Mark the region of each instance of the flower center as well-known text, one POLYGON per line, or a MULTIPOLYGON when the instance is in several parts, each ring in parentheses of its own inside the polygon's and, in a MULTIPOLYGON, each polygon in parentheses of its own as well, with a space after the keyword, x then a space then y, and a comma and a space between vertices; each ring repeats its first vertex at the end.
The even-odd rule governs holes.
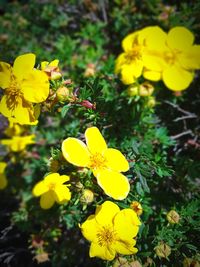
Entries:
POLYGON ((99 153, 96 153, 90 156, 90 163, 89 165, 91 169, 93 169, 102 168, 106 166, 106 159, 103 155, 99 153))
POLYGON ((56 186, 56 184, 54 183, 50 183, 48 186, 49 190, 54 191, 56 186))
POLYGON ((23 95, 20 89, 20 87, 15 77, 13 76, 12 75, 11 80, 9 87, 5 90, 6 98, 6 103, 8 107, 10 110, 14 110, 17 106, 18 104, 20 99, 22 99, 23 95))
POLYGON ((109 246, 116 241, 116 234, 114 230, 113 230, 111 226, 103 226, 101 230, 97 233, 98 243, 101 247, 104 246, 109 246))
POLYGON ((180 53, 180 51, 176 50, 172 50, 169 52, 165 52, 164 54, 164 58, 167 63, 171 65, 172 65, 177 61, 178 57, 178 56, 180 53))

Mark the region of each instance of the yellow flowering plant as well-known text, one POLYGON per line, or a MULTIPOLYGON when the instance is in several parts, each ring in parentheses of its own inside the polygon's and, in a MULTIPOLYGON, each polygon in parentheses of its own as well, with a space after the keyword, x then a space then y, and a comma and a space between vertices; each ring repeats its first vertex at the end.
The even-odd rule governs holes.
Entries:
POLYGON ((120 210, 118 206, 114 203, 110 201, 105 201, 102 205, 98 206, 94 215, 90 215, 84 223, 80 227, 83 235, 91 244, 89 253, 90 257, 98 257, 102 259, 110 261, 114 259, 117 253, 127 255, 135 254, 138 250, 134 247, 136 243, 135 238, 138 232, 141 223, 136 214, 132 209, 126 209, 120 210))
POLYGON ((152 52, 152 60, 148 62, 148 66, 146 65, 147 68, 144 72, 144 77, 148 79, 153 80, 154 71, 151 66, 153 60, 161 65, 160 79, 162 79, 168 89, 175 91, 179 91, 184 90, 189 87, 194 78, 194 70, 200 69, 200 45, 194 45, 194 36, 187 28, 178 26, 171 29, 168 33, 165 38, 161 39, 160 47, 159 51, 152 52))
POLYGON ((6 187, 8 182, 5 174, 5 169, 7 165, 8 164, 4 162, 0 162, 0 190, 4 189, 6 187))
POLYGON ((116 61, 115 72, 120 73, 123 84, 132 84, 142 75, 147 79, 153 81, 158 81, 162 79, 167 88, 174 91, 178 91, 185 90, 190 85, 194 78, 194 70, 200 69, 200 45, 194 45, 194 36, 187 28, 178 26, 171 29, 167 34, 159 26, 150 26, 130 34, 122 40, 122 45, 124 52, 120 54, 116 61))
POLYGON ((3 96, 0 103, 0 112, 6 117, 10 119, 14 122, 21 124, 32 124, 36 122, 36 116, 34 108, 33 103, 40 103, 46 100, 49 94, 49 84, 48 77, 40 70, 34 69, 35 61, 35 54, 29 53, 17 57, 14 62, 13 67, 9 64, 4 62, 0 62, 0 86, 3 90, 4 95, 3 96))
POLYGON ((97 179, 98 184, 104 191, 108 195, 115 199, 120 200, 125 199, 130 191, 130 187, 128 179, 124 175, 120 174, 129 170, 129 165, 127 160, 119 150, 111 148, 108 148, 104 139, 97 127, 91 127, 86 130, 85 135, 87 146, 80 140, 75 138, 69 137, 62 142, 62 152, 65 159, 72 164, 81 167, 86 167, 91 169, 94 175, 97 179))
POLYGON ((54 204, 56 202, 60 204, 67 203, 71 198, 71 193, 68 187, 71 185, 67 184, 63 184, 70 180, 69 176, 65 175, 59 175, 59 173, 52 173, 48 175, 44 178, 44 179, 36 184, 33 189, 33 195, 37 197, 40 197, 40 205, 42 209, 47 209, 51 208, 54 204))
POLYGON ((10 139, 4 139, 0 140, 0 144, 4 145, 8 147, 10 151, 15 152, 19 152, 25 150, 27 145, 34 144, 35 142, 34 140, 35 136, 33 133, 32 135, 24 136, 14 136, 10 139))

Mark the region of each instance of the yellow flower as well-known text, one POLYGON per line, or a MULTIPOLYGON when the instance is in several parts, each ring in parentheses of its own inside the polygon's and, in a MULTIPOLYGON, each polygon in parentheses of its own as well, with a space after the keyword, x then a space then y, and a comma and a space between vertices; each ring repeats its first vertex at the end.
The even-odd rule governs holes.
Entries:
POLYGON ((166 86, 170 89, 176 91, 180 91, 185 89, 189 86, 192 81, 194 77, 194 69, 200 69, 200 45, 193 45, 194 40, 194 36, 189 30, 184 27, 173 27, 166 36, 166 40, 162 39, 160 43, 160 50, 151 54, 151 58, 146 65, 146 69, 143 74, 145 78, 152 80, 154 73, 152 70, 152 63, 159 62, 161 69, 161 77, 166 86))
POLYGON ((106 142, 97 127, 91 127, 86 130, 85 135, 87 146, 81 141, 75 138, 70 137, 64 140, 62 144, 62 151, 63 155, 68 162, 77 166, 90 168, 97 179, 98 184, 104 191, 108 195, 115 199, 121 200, 125 198, 128 194, 130 190, 130 186, 127 178, 119 172, 124 172, 129 169, 129 165, 127 161, 120 151, 116 149, 111 148, 107 148, 106 142))
POLYGON ((61 78, 62 76, 58 67, 59 62, 60 61, 56 59, 50 62, 46 61, 41 62, 41 70, 45 72, 48 76, 49 79, 52 80, 56 80, 61 78))
POLYGON ((128 255, 136 253, 138 250, 134 247, 136 243, 135 238, 138 232, 139 228, 140 222, 136 214, 133 210, 129 209, 120 210, 118 206, 112 202, 106 200, 102 205, 97 207, 95 214, 88 217, 86 221, 80 226, 83 235, 91 244, 89 253, 90 257, 98 257, 105 260, 114 260, 116 253, 128 255))
POLYGON ((35 137, 34 133, 33 135, 25 136, 15 136, 11 139, 6 139, 0 140, 0 142, 3 146, 4 145, 8 146, 10 150, 14 152, 18 152, 23 151, 26 147, 26 146, 30 144, 34 144, 36 142, 33 140, 35 137))
POLYGON ((49 84, 48 79, 44 73, 40 70, 34 69, 35 61, 35 55, 30 53, 19 56, 15 59, 13 67, 8 64, 4 62, 0 62, 0 87, 3 89, 4 93, 0 103, 0 112, 6 117, 11 118, 13 122, 16 122, 22 124, 30 124, 36 121, 33 104, 31 103, 39 103, 46 100, 48 96, 49 92, 49 84))
POLYGON ((7 179, 4 172, 7 165, 5 162, 0 162, 0 190, 4 189, 7 185, 8 181, 7 183, 7 179))
POLYGON ((56 202, 60 204, 62 204, 68 202, 71 198, 71 193, 68 188, 69 185, 65 185, 64 183, 70 180, 69 176, 65 175, 61 175, 61 176, 57 173, 53 173, 48 175, 44 178, 44 179, 36 184, 33 189, 33 195, 37 197, 41 196, 40 200, 40 204, 41 208, 46 209, 47 209, 51 208, 54 204, 56 202))
POLYGON ((151 27, 147 27, 139 31, 133 33, 126 36, 122 42, 122 46, 125 53, 120 54, 116 61, 115 72, 121 74, 121 79, 124 84, 131 84, 135 82, 137 78, 141 76, 144 68, 149 61, 151 61, 151 70, 154 70, 155 73, 152 73, 152 76, 159 76, 154 78, 160 79, 160 75, 159 71, 161 70, 160 62, 155 62, 154 58, 152 58, 151 53, 157 49, 160 49, 160 44, 165 37, 165 33, 157 26, 153 26, 151 27))

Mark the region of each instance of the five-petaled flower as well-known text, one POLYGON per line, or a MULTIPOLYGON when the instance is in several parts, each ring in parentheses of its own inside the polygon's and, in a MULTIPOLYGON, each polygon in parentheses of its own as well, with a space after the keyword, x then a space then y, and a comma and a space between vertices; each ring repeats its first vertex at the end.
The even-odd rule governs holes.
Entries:
MULTIPOLYGON (((160 71, 161 67, 159 63, 155 63, 151 56, 153 50, 153 53, 159 49, 160 39, 163 40, 163 36, 166 34, 157 26, 151 26, 143 29, 130 34, 125 37, 122 42, 122 45, 124 52, 119 55, 116 61, 115 72, 121 74, 121 79, 124 84, 131 84, 135 82, 142 74, 145 67, 149 65, 149 61, 151 64, 151 70, 155 68, 157 72, 160 71)), ((151 73, 151 77, 155 75, 155 73, 151 73)))
POLYGON ((158 80, 162 79, 166 86, 170 89, 176 91, 180 91, 185 89, 189 86, 192 81, 194 77, 194 69, 200 69, 200 45, 193 45, 194 40, 194 36, 187 28, 183 27, 174 27, 166 34, 160 40, 159 50, 153 53, 149 62, 148 66, 146 65, 147 68, 144 72, 144 77, 151 80, 156 80, 151 78, 154 77, 155 72, 152 68, 152 63, 161 65, 160 75, 157 76, 158 80))
POLYGON ((33 144, 35 143, 34 139, 35 137, 34 133, 33 135, 23 136, 14 136, 10 139, 4 139, 0 140, 0 144, 7 146, 8 146, 9 150, 13 151, 14 152, 18 152, 23 151, 26 147, 28 145, 33 144))
POLYGON ((7 179, 5 175, 5 169, 7 165, 5 162, 0 162, 0 190, 5 188, 6 187, 8 182, 7 183, 7 179))
POLYGON ((69 189, 68 188, 69 184, 63 184, 71 179, 66 175, 61 175, 61 176, 57 173, 53 173, 48 175, 44 178, 44 179, 36 184, 33 189, 33 195, 37 197, 41 196, 40 200, 40 204, 41 208, 46 209, 47 209, 51 208, 54 204, 56 202, 60 204, 67 203, 71 198, 71 193, 69 189))
POLYGON ((83 235, 91 244, 89 253, 90 257, 98 257, 105 260, 112 260, 116 257, 116 253, 128 255, 136 253, 138 250, 134 247, 136 243, 135 238, 138 232, 141 223, 136 214, 132 209, 126 209, 120 210, 117 205, 110 201, 105 201, 101 206, 97 207, 95 215, 90 215, 84 223, 80 227, 83 235))
POLYGON ((81 141, 75 138, 70 137, 64 140, 62 144, 62 151, 63 155, 68 162, 77 166, 82 167, 87 167, 92 170, 94 175, 97 179, 98 184, 104 191, 108 195, 115 199, 120 200, 125 199, 130 191, 130 187, 128 179, 123 175, 119 172, 124 172, 129 169, 129 165, 127 160, 119 150, 111 148, 108 148, 104 139, 97 127, 91 127, 86 130, 85 135, 87 146, 81 141))
POLYGON ((35 61, 35 54, 30 53, 19 56, 15 59, 13 67, 8 64, 4 62, 0 62, 0 87, 3 89, 4 93, 0 103, 0 112, 6 117, 10 118, 13 122, 17 122, 21 124, 31 124, 36 123, 36 112, 32 103, 38 103, 42 102, 46 100, 49 94, 49 83, 47 75, 40 70, 34 69, 35 61))

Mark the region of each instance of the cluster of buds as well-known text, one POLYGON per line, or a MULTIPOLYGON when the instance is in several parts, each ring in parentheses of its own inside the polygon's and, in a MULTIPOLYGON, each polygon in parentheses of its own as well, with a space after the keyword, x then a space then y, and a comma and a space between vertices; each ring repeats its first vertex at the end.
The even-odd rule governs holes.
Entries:
POLYGON ((135 96, 139 95, 137 96, 147 97, 152 95, 154 90, 154 89, 153 85, 148 82, 145 82, 141 84, 134 84, 129 86, 127 90, 128 95, 131 96, 135 96))

